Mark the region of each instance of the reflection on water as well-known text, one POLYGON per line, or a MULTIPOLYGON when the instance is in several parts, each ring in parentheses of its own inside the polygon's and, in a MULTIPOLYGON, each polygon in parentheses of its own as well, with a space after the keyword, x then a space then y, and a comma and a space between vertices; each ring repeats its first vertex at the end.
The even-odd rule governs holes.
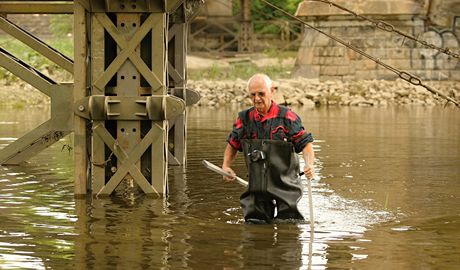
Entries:
MULTIPOLYGON (((32 159, 25 165, 0 167, 0 268, 41 269, 47 268, 194 269, 212 268, 221 269, 327 269, 453 269, 460 264, 460 211, 458 202, 460 197, 460 126, 460 114, 456 109, 428 108, 359 108, 296 109, 316 138, 317 167, 319 178, 313 182, 313 203, 315 214, 315 230, 312 236, 308 222, 264 225, 244 225, 238 199, 244 188, 234 183, 223 183, 220 177, 202 166, 200 162, 204 159, 221 165, 226 136, 238 110, 230 107, 219 109, 192 108, 189 112, 188 149, 188 168, 174 167, 169 168, 170 196, 163 200, 147 198, 137 190, 121 186, 115 195, 108 198, 73 199, 72 155, 62 147, 72 143, 69 136, 32 159)), ((23 111, 12 112, 0 111, 0 149, 46 119, 48 113, 23 111)), ((238 157, 234 169, 242 178, 246 175, 243 159, 238 157)), ((304 216, 308 217, 307 188, 299 205, 304 216)))

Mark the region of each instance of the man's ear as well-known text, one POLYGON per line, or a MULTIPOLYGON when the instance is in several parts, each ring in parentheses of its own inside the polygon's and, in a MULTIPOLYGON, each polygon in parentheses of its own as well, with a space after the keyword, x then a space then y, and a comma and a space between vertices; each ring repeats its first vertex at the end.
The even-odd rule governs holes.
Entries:
POLYGON ((271 92, 274 94, 278 89, 278 87, 274 86, 271 87, 271 92))

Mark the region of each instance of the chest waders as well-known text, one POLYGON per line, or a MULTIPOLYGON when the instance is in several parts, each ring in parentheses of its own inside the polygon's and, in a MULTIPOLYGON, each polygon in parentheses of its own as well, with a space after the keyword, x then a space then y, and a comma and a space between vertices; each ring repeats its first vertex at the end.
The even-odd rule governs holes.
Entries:
POLYGON ((278 140, 270 140, 254 139, 252 140, 242 140, 242 145, 249 176, 249 182, 248 189, 240 196, 240 201, 244 214, 245 220, 251 222, 259 222, 263 221, 269 224, 274 218, 281 219, 304 219, 298 210, 297 204, 302 195, 301 181, 299 175, 299 161, 294 151, 292 143, 278 140), (277 216, 275 217, 275 209, 276 208, 277 216))

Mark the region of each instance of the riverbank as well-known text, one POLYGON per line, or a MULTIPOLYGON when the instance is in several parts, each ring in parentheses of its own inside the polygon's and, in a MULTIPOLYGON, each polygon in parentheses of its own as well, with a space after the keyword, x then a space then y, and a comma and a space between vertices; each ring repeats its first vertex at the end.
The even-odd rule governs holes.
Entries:
MULTIPOLYGON (((401 80, 393 81, 375 80, 343 82, 339 81, 321 81, 299 78, 293 79, 280 79, 273 81, 278 88, 274 98, 278 104, 299 105, 310 107, 321 106, 377 106, 400 105, 432 106, 446 104, 445 100, 437 97, 422 87, 413 85, 401 80)), ((194 106, 210 106, 217 107, 232 104, 250 105, 251 103, 246 94, 246 81, 241 79, 234 80, 189 80, 188 88, 198 91, 202 99, 194 106)), ((23 82, 18 82, 6 84, 3 81, 0 85, 0 106, 21 108, 32 106, 49 106, 50 102, 49 98, 31 86, 23 82)), ((460 82, 446 81, 440 82, 427 82, 427 84, 455 99, 460 100, 460 82)))
MULTIPOLYGON (((415 86, 403 80, 390 81, 378 80, 348 81, 350 82, 332 81, 319 82, 318 80, 312 80, 300 78, 293 79, 280 79, 273 82, 278 89, 274 98, 277 103, 291 105, 301 105, 310 107, 319 106, 376 106, 399 105, 412 105, 423 106, 444 105, 446 101, 434 95, 424 88, 420 86, 415 86)), ((213 106, 217 107, 232 103, 249 105, 252 102, 247 98, 246 91, 246 81, 239 79, 231 81, 219 81, 201 80, 188 82, 188 88, 198 91, 202 96, 199 102, 195 106, 213 106)), ((445 94, 457 100, 460 100, 460 82, 446 81, 438 81, 426 83, 445 94)))
MULTIPOLYGON (((251 105, 251 101, 246 96, 246 80, 255 73, 264 72, 274 79, 274 83, 278 90, 274 97, 277 104, 300 105, 309 107, 320 106, 372 106, 405 105, 427 106, 442 105, 446 103, 443 99, 437 97, 422 87, 413 85, 403 80, 390 81, 380 80, 332 81, 321 81, 297 77, 292 79, 290 72, 295 64, 295 55, 284 52, 283 58, 270 56, 262 54, 229 58, 218 58, 191 56, 187 56, 188 78, 188 88, 198 91, 202 99, 194 106, 208 106, 217 107, 229 104, 251 105)), ((5 73, 0 82, 0 107, 11 107, 49 106, 50 99, 39 91, 9 73, 5 73)), ((460 81, 433 81, 425 83, 447 95, 460 101, 460 81)), ((50 67, 48 69, 44 68, 43 72, 57 81, 72 81, 71 76, 59 69, 50 67)))
POLYGON ((50 105, 50 98, 36 89, 30 85, 26 83, 21 81, 22 82, 0 82, 0 107, 15 108, 41 107, 46 107, 50 105))

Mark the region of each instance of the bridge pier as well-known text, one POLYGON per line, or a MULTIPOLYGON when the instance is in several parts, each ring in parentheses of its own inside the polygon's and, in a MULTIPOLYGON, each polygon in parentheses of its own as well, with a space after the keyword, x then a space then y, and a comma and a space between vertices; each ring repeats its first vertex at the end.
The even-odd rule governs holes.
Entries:
MULTIPOLYGON (((61 137, 73 131, 74 135, 75 195, 110 195, 123 180, 137 185, 147 194, 161 197, 167 195, 168 177, 167 164, 186 165, 186 117, 185 106, 199 101, 198 93, 186 89, 186 70, 185 66, 187 21, 202 1, 156 0, 130 1, 116 0, 73 1, 74 25, 74 61, 69 63, 54 54, 50 55, 65 69, 73 66, 74 84, 69 91, 60 93, 57 89, 41 90, 53 84, 52 80, 31 75, 30 68, 24 68, 19 60, 7 56, 8 52, 1 52, 0 64, 6 68, 20 71, 18 75, 31 84, 39 84, 38 89, 55 99, 56 117, 52 114, 52 123, 64 125, 61 137)), ((22 146, 30 143, 28 137, 0 151, 0 158, 6 155, 17 164, 60 139, 59 137, 23 154, 22 146)), ((44 6, 30 1, 31 6, 37 5, 36 13, 46 13, 46 8, 55 12, 60 9, 48 3, 44 6)), ((35 49, 44 49, 38 44, 33 44, 34 38, 28 38, 29 46, 35 49)), ((12 12, 21 13, 11 2, 6 8, 12 12)), ((31 132, 36 137, 43 138, 42 130, 31 132)), ((69 0, 62 8, 69 12, 69 0)), ((46 132, 57 130, 46 125, 46 132)), ((21 40, 22 34, 16 34, 15 37, 21 40)), ((27 9, 33 13, 33 7, 27 9)))

